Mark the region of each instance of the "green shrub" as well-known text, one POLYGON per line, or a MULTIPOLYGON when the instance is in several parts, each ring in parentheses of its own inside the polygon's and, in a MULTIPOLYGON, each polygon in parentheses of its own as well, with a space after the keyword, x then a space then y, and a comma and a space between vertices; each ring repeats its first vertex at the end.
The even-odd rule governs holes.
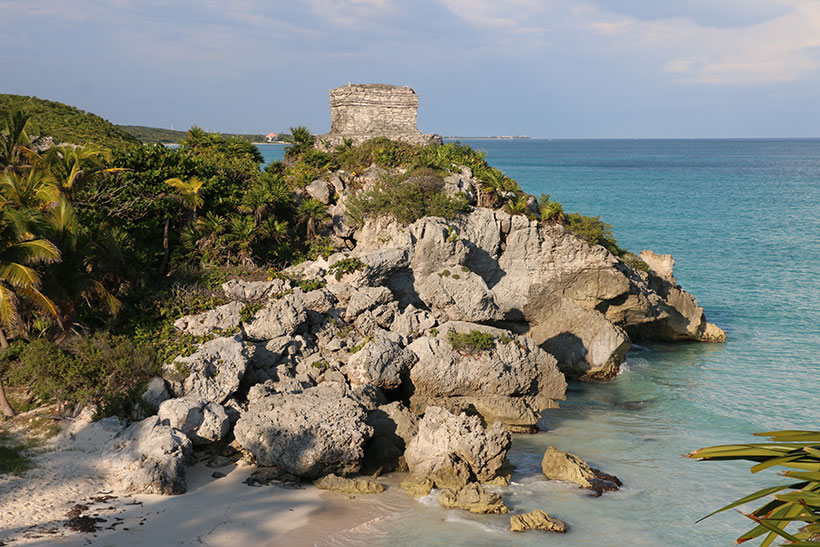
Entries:
POLYGON ((336 262, 329 267, 329 273, 334 274, 335 279, 338 281, 346 274, 366 269, 366 264, 357 257, 347 257, 336 262))
POLYGON ((13 382, 31 385, 39 398, 44 402, 56 400, 62 410, 63 404, 76 405, 97 404, 103 416, 127 412, 129 402, 149 378, 160 372, 153 349, 144 345, 136 345, 127 337, 98 332, 88 336, 71 339, 62 347, 43 338, 31 342, 21 354, 18 362, 12 365, 11 376, 13 382))
POLYGON ((468 212, 470 208, 463 196, 448 197, 443 191, 426 191, 422 181, 398 177, 387 177, 368 190, 359 192, 348 200, 347 209, 352 220, 362 226, 366 219, 387 216, 394 218, 403 225, 408 225, 423 217, 430 216, 440 217, 448 220, 453 218, 460 212, 468 212))
POLYGON ((542 221, 548 223, 559 223, 564 221, 563 205, 559 202, 549 200, 551 195, 542 193, 539 202, 539 211, 542 221))
POLYGON ((300 280, 296 282, 298 287, 304 292, 308 292, 319 289, 324 288, 327 284, 324 279, 310 279, 306 280, 300 280))
POLYGON ((626 252, 616 244, 611 225, 601 220, 599 216, 591 217, 583 215, 579 213, 568 213, 565 218, 565 227, 579 237, 593 245, 601 245, 614 255, 620 257, 626 252))
POLYGON ((4 446, 0 445, 0 475, 7 474, 20 475, 27 470, 33 467, 33 463, 25 453, 25 449, 22 445, 4 446))
POLYGON ((466 333, 459 333, 454 331, 450 331, 447 338, 454 350, 465 355, 471 355, 483 351, 495 349, 495 339, 491 334, 477 330, 473 330, 466 333))
POLYGON ((629 266, 633 268, 641 271, 648 272, 650 269, 649 265, 633 253, 627 251, 623 253, 621 257, 624 262, 629 266))
POLYGON ((240 323, 246 323, 252 320, 256 313, 264 307, 264 304, 257 302, 252 303, 248 303, 243 306, 240 313, 240 323))

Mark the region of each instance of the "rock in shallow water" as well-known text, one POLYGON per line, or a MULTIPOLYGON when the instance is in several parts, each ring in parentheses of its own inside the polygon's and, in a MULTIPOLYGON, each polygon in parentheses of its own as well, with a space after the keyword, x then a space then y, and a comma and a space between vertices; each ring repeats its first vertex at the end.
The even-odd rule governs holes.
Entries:
POLYGON ((559 519, 554 518, 542 510, 536 510, 529 513, 518 515, 514 515, 510 517, 510 530, 514 532, 523 532, 529 530, 540 530, 561 533, 565 533, 567 529, 566 523, 559 519))
POLYGON ((591 467, 588 463, 571 453, 566 453, 549 446, 546 451, 542 460, 542 472, 548 479, 569 481, 579 486, 593 491, 595 496, 600 496, 602 492, 618 490, 622 483, 618 478, 591 467))
POLYGON ((314 486, 321 489, 350 494, 361 494, 380 493, 384 491, 384 486, 374 480, 368 479, 357 479, 340 477, 334 474, 331 474, 314 481, 314 486))
POLYGON ((493 481, 505 468, 507 451, 510 445, 511 436, 498 421, 486 430, 482 425, 480 418, 476 416, 467 417, 463 414, 456 416, 443 408, 432 406, 427 408, 425 415, 419 423, 419 433, 411 440, 405 453, 405 459, 412 475, 421 478, 430 478, 438 488, 458 489, 465 485, 474 477, 481 482, 493 481))
POLYGON ((504 504, 503 499, 499 495, 492 492, 485 491, 481 485, 477 483, 470 483, 457 490, 448 490, 439 495, 439 501, 442 506, 449 509, 456 508, 463 509, 475 514, 496 514, 507 513, 508 509, 504 504))

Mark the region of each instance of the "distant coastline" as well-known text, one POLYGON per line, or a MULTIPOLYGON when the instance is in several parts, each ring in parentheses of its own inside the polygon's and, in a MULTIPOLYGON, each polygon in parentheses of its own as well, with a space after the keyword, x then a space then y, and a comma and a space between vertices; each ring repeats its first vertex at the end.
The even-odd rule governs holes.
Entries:
POLYGON ((532 138, 528 136, 523 135, 519 136, 444 136, 441 138, 448 139, 478 140, 528 140, 532 138))

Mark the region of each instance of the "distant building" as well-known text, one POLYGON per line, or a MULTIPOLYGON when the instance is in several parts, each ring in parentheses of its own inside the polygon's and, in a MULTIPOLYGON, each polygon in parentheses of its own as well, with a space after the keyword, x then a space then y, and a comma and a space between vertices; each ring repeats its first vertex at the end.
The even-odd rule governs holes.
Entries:
POLYGON ((274 142, 278 142, 280 140, 278 134, 272 132, 268 134, 265 137, 266 142, 270 143, 274 142))
POLYGON ((415 144, 427 144, 431 142, 441 142, 440 135, 424 135, 417 129, 417 119, 418 97, 414 90, 406 86, 402 87, 384 84, 349 84, 330 91, 331 127, 330 134, 318 136, 319 141, 325 141, 332 146, 340 145, 346 138, 356 144, 375 137, 385 137, 415 144))

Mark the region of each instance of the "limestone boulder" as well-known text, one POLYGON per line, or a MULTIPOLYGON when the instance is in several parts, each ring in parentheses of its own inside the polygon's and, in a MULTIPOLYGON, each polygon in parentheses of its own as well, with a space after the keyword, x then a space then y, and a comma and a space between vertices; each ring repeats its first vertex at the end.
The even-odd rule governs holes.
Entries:
POLYGON ((507 453, 511 440, 510 435, 498 421, 486 430, 477 416, 455 415, 442 408, 432 406, 427 408, 424 416, 420 422, 418 434, 410 441, 404 456, 411 474, 420 478, 430 478, 438 488, 459 489, 472 480, 487 482, 494 480, 504 471, 507 453))
POLYGON ((237 328, 240 322, 241 314, 244 305, 241 302, 235 301, 199 314, 186 316, 179 319, 174 323, 175 328, 187 334, 195 336, 203 336, 211 332, 226 331, 237 328))
POLYGON ((610 379, 616 376, 632 344, 626 332, 612 323, 601 313, 595 310, 587 310, 569 299, 561 298, 556 301, 542 320, 530 330, 528 334, 538 340, 542 340, 542 347, 557 359, 560 370, 570 377, 588 379, 610 379))
POLYGON ((333 474, 329 474, 312 482, 317 488, 327 490, 348 494, 365 494, 380 493, 384 491, 383 485, 371 479, 363 478, 349 478, 341 477, 333 474))
POLYGON ((176 397, 186 397, 197 400, 222 403, 236 392, 246 372, 254 350, 252 345, 245 344, 240 335, 216 338, 199 346, 195 353, 187 357, 179 357, 163 369, 164 377, 169 380, 176 397))
POLYGON ((536 510, 529 513, 510 516, 510 530, 514 532, 522 532, 530 530, 539 530, 560 533, 565 533, 567 529, 566 523, 559 519, 552 517, 547 513, 541 510, 536 510))
POLYGON ((456 508, 466 510, 472 513, 481 514, 498 514, 507 513, 508 509, 505 504, 501 496, 493 492, 486 491, 479 483, 472 482, 456 490, 448 490, 441 493, 439 497, 439 501, 442 506, 449 509, 456 508))
POLYGON ((394 298, 392 292, 386 287, 362 287, 352 293, 348 301, 346 309, 344 313, 344 319, 348 321, 353 321, 361 314, 391 302, 394 298))
POLYGON ((560 451, 550 445, 545 452, 542 461, 542 472, 548 479, 572 482, 582 488, 592 490, 595 496, 600 496, 602 492, 607 491, 618 490, 623 485, 617 477, 605 473, 591 466, 576 455, 560 451))
POLYGON ((267 300, 273 300, 278 296, 283 294, 292 288, 292 282, 288 279, 275 279, 268 281, 248 281, 233 279, 222 284, 222 289, 226 297, 232 300, 244 302, 267 300))
POLYGON ((144 403, 152 409, 157 409, 162 402, 171 398, 166 381, 161 377, 154 377, 149 380, 146 389, 141 396, 144 403))
POLYGON ((332 387, 317 386, 298 393, 264 395, 251 402, 235 426, 234 434, 238 443, 245 449, 251 452, 259 465, 276 467, 288 473, 312 479, 332 473, 347 474, 359 471, 364 454, 364 445, 372 434, 372 428, 365 423, 367 413, 355 399, 346 395, 343 386, 336 390, 332 387))
POLYGON ((384 471, 405 471, 407 466, 403 456, 407 446, 418 431, 418 418, 398 400, 389 404, 380 406, 368 413, 366 423, 373 428, 373 435, 365 447, 365 457, 363 469, 367 472, 374 472, 380 469, 384 471))
POLYGON ((359 385, 368 383, 382 389, 397 389, 401 384, 402 380, 416 361, 416 355, 398 343, 383 336, 379 336, 365 343, 363 347, 351 356, 344 370, 351 385, 359 385))
POLYGON ((330 204, 332 199, 333 193, 332 186, 325 181, 318 179, 311 182, 305 189, 309 196, 317 200, 326 205, 330 204))
POLYGON ((541 410, 557 407, 559 400, 565 399, 566 381, 554 358, 544 351, 530 338, 516 335, 506 330, 470 323, 450 322, 441 326, 435 337, 423 336, 414 341, 407 348, 417 355, 418 361, 410 370, 410 380, 414 388, 410 407, 419 412, 429 405, 443 406, 453 411, 468 410, 479 413, 488 424, 498 421, 513 429, 524 430, 533 428, 539 419, 541 410), (453 338, 472 334, 479 333, 492 339, 492 347, 488 349, 454 348, 453 338))
POLYGON ((124 493, 151 494, 183 494, 186 490, 186 465, 192 461, 192 443, 181 431, 162 424, 158 416, 152 416, 130 426, 115 437, 103 447, 103 461, 112 479, 124 493))
POLYGON ((454 321, 486 321, 504 318, 495 302, 493 295, 482 278, 469 270, 466 266, 452 266, 443 268, 417 280, 415 287, 421 301, 432 310, 454 321))
POLYGON ((268 340, 284 336, 291 336, 306 329, 309 317, 307 303, 304 293, 297 288, 293 292, 273 301, 255 314, 251 320, 244 324, 245 335, 251 340, 258 341, 268 340))
POLYGON ((182 431, 191 441, 195 445, 205 445, 219 441, 225 438, 230 430, 230 420, 226 411, 222 406, 216 403, 183 398, 165 400, 159 407, 158 416, 162 424, 182 431))

